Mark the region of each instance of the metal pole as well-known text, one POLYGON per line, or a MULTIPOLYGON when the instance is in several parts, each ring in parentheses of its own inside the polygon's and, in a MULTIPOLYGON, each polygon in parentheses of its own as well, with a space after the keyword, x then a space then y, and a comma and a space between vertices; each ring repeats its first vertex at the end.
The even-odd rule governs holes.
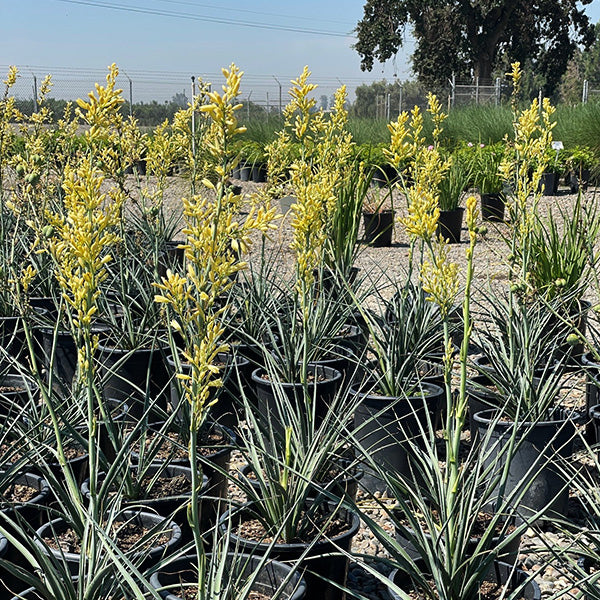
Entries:
POLYGON ((450 82, 451 86, 451 102, 453 108, 455 105, 455 90, 456 82, 455 75, 453 72, 452 77, 452 78, 450 82))
POLYGON ((130 106, 129 108, 129 112, 130 118, 132 115, 133 96, 132 93, 132 81, 130 77, 124 72, 125 76, 128 80, 129 86, 129 102, 130 106))
POLYGON ((192 129, 192 154, 195 158, 195 106, 194 108, 195 102, 195 76, 191 75, 191 89, 192 97, 191 101, 192 107, 191 123, 192 129))
POLYGON ((538 95, 538 109, 541 114, 542 109, 542 105, 543 97, 542 91, 540 88, 538 95))
POLYGON ((495 105, 499 107, 500 101, 500 79, 501 78, 497 77, 495 83, 495 105))
POLYGON ((403 89, 401 85, 399 87, 399 116, 402 112, 402 103, 403 97, 402 99, 403 93, 403 89))
POLYGON ((386 120, 389 121, 390 119, 390 107, 391 95, 388 91, 386 99, 386 120))
POLYGON ((279 87, 279 115, 281 118, 282 114, 282 86, 278 79, 273 74, 273 77, 277 83, 279 87))
POLYGON ((267 122, 269 119, 270 106, 269 101, 269 93, 267 90, 266 95, 266 99, 267 117, 267 122))
POLYGON ((37 86, 37 79, 35 73, 33 76, 33 100, 34 112, 38 113, 38 103, 37 98, 38 100, 37 93, 38 95, 37 86))
POLYGON ((588 97, 587 91, 588 81, 586 80, 585 79, 583 83, 582 98, 582 103, 585 104, 586 104, 587 100, 587 95, 588 97))
POLYGON ((479 103, 479 78, 478 75, 475 79, 475 97, 476 105, 480 104, 479 103))
POLYGON ((252 90, 251 90, 248 96, 247 103, 247 114, 248 122, 250 119, 250 99, 252 94, 252 90))

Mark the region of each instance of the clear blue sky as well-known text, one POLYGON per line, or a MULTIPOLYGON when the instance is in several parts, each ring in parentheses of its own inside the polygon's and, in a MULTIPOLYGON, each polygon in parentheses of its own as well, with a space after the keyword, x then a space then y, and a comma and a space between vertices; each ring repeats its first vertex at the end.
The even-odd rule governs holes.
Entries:
MULTIPOLYGON (((321 84, 320 93, 330 95, 340 81, 353 88, 359 83, 397 76, 402 80, 410 78, 410 43, 399 54, 394 64, 376 65, 371 73, 361 72, 359 56, 351 47, 353 40, 351 32, 362 15, 363 0, 304 0, 292 3, 272 0, 125 0, 0 0, 0 21, 3 25, 0 40, 0 68, 16 63, 21 69, 23 77, 16 92, 28 95, 33 73, 39 79, 48 72, 53 72, 56 96, 83 95, 93 81, 101 80, 108 64, 116 62, 132 81, 134 100, 152 97, 162 100, 189 87, 190 75, 202 76, 214 82, 218 81, 220 68, 234 62, 245 71, 243 96, 247 97, 251 90, 253 100, 265 103, 267 91, 271 103, 278 102, 278 85, 272 76, 277 77, 283 86, 284 98, 291 78, 298 75, 305 64, 309 65, 315 82, 321 84)), ((595 0, 586 10, 594 23, 600 20, 600 0, 595 0)), ((121 85, 128 88, 126 79, 121 85)))

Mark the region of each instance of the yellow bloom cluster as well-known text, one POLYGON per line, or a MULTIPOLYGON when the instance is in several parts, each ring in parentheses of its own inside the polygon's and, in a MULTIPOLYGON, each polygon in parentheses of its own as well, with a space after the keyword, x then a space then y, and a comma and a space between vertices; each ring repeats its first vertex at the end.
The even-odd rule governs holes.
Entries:
POLYGON ((323 259, 325 244, 331 235, 335 213, 338 208, 338 191, 348 176, 348 169, 352 168, 353 146, 352 135, 347 131, 348 113, 345 107, 347 99, 346 86, 341 86, 335 93, 333 106, 328 116, 322 111, 315 111, 316 99, 310 95, 318 86, 309 82, 310 72, 306 66, 298 79, 292 81, 291 100, 284 110, 285 124, 275 141, 268 147, 269 159, 269 171, 273 178, 271 183, 273 190, 279 190, 286 168, 291 167, 290 187, 297 202, 292 206, 294 213, 292 224, 294 235, 292 246, 297 255, 298 282, 299 292, 303 293, 313 282, 313 271, 323 259), (292 143, 299 147, 300 155, 292 160, 292 143))
MULTIPOLYGON (((112 259, 105 250, 119 239, 114 232, 120 218, 121 209, 124 199, 122 192, 113 188, 107 195, 100 190, 105 178, 93 165, 89 158, 85 158, 77 168, 66 167, 65 171, 63 212, 47 214, 48 222, 53 229, 53 234, 48 243, 49 250, 56 264, 56 276, 65 300, 74 310, 73 324, 77 328, 90 335, 93 318, 97 310, 97 301, 100 294, 100 285, 106 277, 106 264, 112 259)), ((91 356, 82 352, 80 347, 80 361, 90 362, 91 356)))
POLYGON ((423 290, 430 295, 428 299, 435 302, 440 308, 442 318, 446 318, 457 296, 459 287, 458 278, 458 267, 457 263, 451 262, 448 257, 448 246, 440 236, 432 245, 431 250, 431 261, 427 260, 424 261, 421 268, 421 278, 423 290))
POLYGON ((313 270, 318 266, 323 246, 327 238, 327 216, 336 200, 334 192, 335 180, 332 172, 325 168, 319 168, 315 173, 307 163, 296 165, 292 172, 291 180, 297 199, 296 203, 292 206, 294 217, 292 223, 294 237, 291 246, 296 253, 297 261, 299 293, 301 293, 309 287, 313 280, 313 270))
POLYGON ((221 386, 215 362, 217 353, 228 349, 220 340, 223 331, 219 318, 225 308, 218 303, 219 298, 233 285, 233 276, 246 265, 240 261, 240 254, 249 250, 252 232, 268 233, 275 216, 275 209, 266 207, 256 198, 251 199, 247 206, 248 214, 241 220, 242 197, 232 193, 227 184, 234 137, 245 130, 238 125, 235 113, 241 106, 236 103, 242 74, 234 64, 228 69, 222 70, 226 80, 222 94, 211 92, 206 95, 211 101, 201 109, 211 121, 207 142, 210 152, 219 162, 217 184, 209 180, 203 180, 205 187, 213 192, 214 198, 199 194, 183 200, 183 207, 185 243, 181 246, 184 250, 187 269, 183 276, 169 271, 158 287, 159 292, 155 297, 156 302, 167 305, 175 315, 170 325, 182 336, 185 348, 183 357, 191 367, 191 375, 179 374, 185 396, 192 409, 191 426, 195 432, 205 419, 209 407, 210 388, 221 386))

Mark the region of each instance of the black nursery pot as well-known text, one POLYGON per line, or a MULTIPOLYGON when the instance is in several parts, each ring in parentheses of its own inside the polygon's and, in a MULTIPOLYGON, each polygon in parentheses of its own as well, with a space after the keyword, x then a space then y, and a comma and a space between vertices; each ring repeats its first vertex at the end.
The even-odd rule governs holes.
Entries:
POLYGON ((102 387, 104 397, 127 403, 130 417, 134 420, 141 419, 148 407, 152 404, 151 412, 165 415, 167 408, 167 401, 170 376, 167 368, 165 356, 168 345, 157 343, 151 348, 140 348, 132 351, 113 347, 106 345, 99 345, 99 359, 101 363, 102 387))
POLYGON ((38 387, 33 381, 29 381, 23 376, 19 374, 8 374, 0 377, 0 422, 4 422, 7 419, 12 419, 21 418, 27 411, 27 407, 37 400, 38 387))
POLYGON ((394 227, 394 218, 395 214, 393 210, 385 210, 375 213, 371 213, 363 212, 364 234, 364 242, 374 247, 387 247, 391 246, 394 227))
MULTIPOLYGON (((239 579, 241 583, 247 580, 259 568, 259 573, 253 577, 253 581, 250 587, 250 591, 270 598, 279 590, 278 599, 283 600, 303 600, 306 595, 306 584, 299 574, 295 573, 290 577, 292 567, 274 560, 264 561, 262 558, 245 554, 236 554, 232 552, 227 555, 227 564, 226 571, 232 579, 239 579), (236 564, 237 572, 231 573, 231 563, 236 564)), ((194 555, 186 555, 168 563, 151 576, 150 582, 154 589, 158 591, 163 600, 182 600, 182 597, 173 593, 177 586, 188 584, 193 586, 198 584, 198 557, 194 555)), ((206 558, 209 563, 214 558, 209 554, 206 558)))
MULTIPOLYGON (((515 589, 524 584, 523 588, 516 598, 520 598, 524 600, 541 600, 541 590, 535 581, 530 579, 530 574, 519 569, 515 569, 513 565, 504 562, 496 561, 485 579, 502 585, 508 584, 508 589, 515 589)), ((413 587, 410 575, 404 571, 396 570, 389 575, 389 579, 398 587, 405 591, 410 591, 413 587)), ((390 588, 386 588, 389 600, 400 600, 400 595, 390 588)), ((505 597, 514 597, 508 593, 505 597)))
MULTIPOLYGON (((154 566, 174 551, 181 544, 181 532, 179 527, 175 522, 169 521, 158 515, 137 510, 129 510, 120 513, 124 522, 132 522, 140 525, 150 530, 164 524, 168 539, 144 552, 139 551, 131 553, 131 561, 141 563, 140 569, 144 570, 154 566)), ((36 533, 35 542, 42 552, 50 554, 56 561, 65 563, 72 576, 77 576, 79 572, 80 554, 67 552, 47 546, 43 541, 43 537, 52 537, 56 534, 59 535, 70 528, 69 523, 61 518, 57 518, 40 526, 36 533)))
POLYGON ((464 211, 463 207, 458 207, 452 210, 441 210, 439 215, 436 233, 436 235, 442 235, 449 243, 454 244, 461 242, 461 235, 464 211))
MULTIPOLYGON (((572 454, 575 431, 574 419, 564 411, 557 411, 554 420, 520 423, 517 428, 514 454, 510 460, 504 495, 508 497, 513 494, 513 504, 518 504, 522 516, 532 516, 543 510, 543 519, 563 518, 567 515, 569 495, 569 484, 556 461, 567 460, 572 454)), ((496 409, 491 409, 476 413, 473 418, 478 428, 478 436, 481 444, 486 443, 484 466, 491 469, 490 477, 496 476, 504 469, 506 462, 506 446, 510 441, 515 425, 512 421, 496 420, 496 409)))
MULTIPOLYGON (((218 367, 222 381, 222 386, 218 391, 218 400, 210 409, 210 417, 212 421, 227 428, 236 430, 240 420, 243 416, 242 388, 251 375, 253 369, 249 359, 243 356, 241 351, 235 353, 225 352, 218 353, 217 358, 220 363, 218 367)), ((170 384, 170 399, 171 409, 178 412, 179 418, 184 418, 180 411, 187 409, 186 399, 182 401, 179 381, 172 376, 170 384)), ((189 363, 181 362, 181 368, 184 374, 191 374, 191 367, 189 363)), ((171 370, 175 372, 175 362, 172 356, 167 356, 167 362, 171 370)), ((210 400, 215 398, 216 394, 212 392, 210 400)))
POLYGON ((586 376, 586 384, 585 388, 586 402, 586 409, 587 413, 590 418, 586 423, 585 428, 585 435, 586 439, 589 444, 594 444, 600 441, 600 430, 597 426, 592 412, 592 408, 596 408, 596 405, 600 405, 600 363, 598 363, 592 353, 586 353, 582 355, 582 363, 586 376))
POLYGON ((0 355, 0 372, 5 372, 10 369, 15 361, 20 361, 26 353, 25 348, 25 334, 21 317, 17 316, 0 317, 0 347, 2 351, 0 355))
MULTIPOLYGON (((309 499, 312 500, 326 495, 324 491, 338 498, 348 498, 354 502, 356 499, 359 482, 364 475, 364 470, 346 458, 332 461, 330 470, 331 476, 326 475, 318 480, 311 484, 312 491, 309 492, 309 499)), ((253 475, 253 469, 251 465, 246 464, 241 468, 239 477, 241 481, 252 486, 257 496, 260 495, 260 484, 253 475)), ((329 499, 328 495, 325 500, 329 499)))
POLYGON ((268 378, 266 371, 261 368, 255 370, 252 375, 258 402, 258 409, 265 423, 270 425, 275 433, 283 437, 286 426, 285 418, 280 409, 280 404, 284 399, 288 401, 292 410, 313 410, 312 415, 306 414, 307 418, 314 418, 315 427, 318 427, 325 417, 342 381, 342 373, 328 366, 308 365, 308 372, 314 379, 305 384, 274 381, 268 378))
MULTIPOLYGON (((390 397, 362 391, 360 386, 352 386, 350 392, 359 396, 360 402, 354 414, 354 434, 361 447, 382 467, 392 472, 401 474, 408 479, 412 476, 410 444, 422 446, 424 441, 420 430, 427 430, 429 421, 433 428, 444 394, 443 389, 436 385, 428 383, 421 383, 420 387, 422 391, 406 397, 390 397)), ((385 485, 374 470, 364 464, 365 474, 360 486, 371 492, 383 491, 385 485)))
POLYGON ((505 199, 502 193, 495 193, 493 194, 481 194, 481 212, 483 221, 498 222, 504 222, 505 204, 505 199))
POLYGON ((268 556, 275 560, 298 566, 306 581, 307 597, 328 600, 342 600, 346 596, 339 586, 345 586, 349 561, 348 557, 353 539, 360 527, 359 515, 346 509, 335 509, 336 520, 347 527, 346 531, 333 536, 329 539, 321 539, 316 542, 312 541, 304 543, 277 543, 259 542, 245 538, 237 532, 239 524, 249 519, 255 519, 257 515, 249 504, 236 511, 229 511, 223 515, 220 521, 220 528, 223 533, 227 532, 230 519, 232 528, 229 538, 230 547, 255 556, 268 556))
MULTIPOLYGON (((182 544, 193 540, 193 533, 187 518, 186 508, 189 504, 191 491, 171 496, 147 498, 124 498, 122 504, 123 508, 142 508, 145 512, 154 513, 166 519, 172 519, 181 528, 182 544)), ((156 463, 149 466, 145 473, 149 477, 154 477, 158 472, 162 478, 171 479, 182 477, 189 482, 193 480, 190 466, 178 465, 170 465, 166 466, 156 463)), ((90 499, 89 479, 85 479, 80 489, 86 498, 90 499)), ((200 496, 206 495, 209 483, 208 478, 203 474, 203 483, 200 492, 200 496)), ((130 468, 132 475, 136 475, 137 469, 133 464, 130 468)), ((99 479, 100 484, 105 478, 102 473, 99 479)))

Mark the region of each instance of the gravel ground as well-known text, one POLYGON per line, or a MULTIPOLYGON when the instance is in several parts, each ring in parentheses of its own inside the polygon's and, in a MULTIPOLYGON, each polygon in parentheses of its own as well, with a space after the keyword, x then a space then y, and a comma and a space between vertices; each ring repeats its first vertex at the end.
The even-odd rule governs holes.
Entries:
MULTIPOLYGON (((542 527, 530 528, 523 537, 519 559, 520 566, 529 572, 538 571, 536 579, 542 590, 544 599, 569 586, 561 562, 556 560, 548 565, 544 549, 549 541, 567 545, 564 536, 551 524, 546 524, 542 527)), ((508 232, 508 225, 487 223, 488 233, 480 237, 475 256, 474 300, 482 300, 487 288, 507 285, 507 269, 505 262, 507 248, 504 238, 508 232)), ((392 247, 386 248, 377 248, 362 246, 356 265, 366 272, 380 272, 387 278, 404 278, 408 257, 407 238, 400 225, 396 225, 392 247)), ((271 245, 280 252, 282 263, 290 268, 294 260, 289 244, 291 237, 291 218, 289 214, 280 221, 278 230, 273 234, 271 245)), ((351 586, 376 599, 382 597, 381 592, 382 587, 373 576, 366 573, 357 565, 353 565, 349 581, 351 586)), ((565 188, 560 188, 557 196, 541 198, 540 214, 561 210, 569 211, 576 197, 565 188)), ((363 526, 353 542, 353 551, 377 557, 386 555, 369 530, 363 526)), ((165 197, 165 206, 175 211, 180 211, 180 198, 187 193, 187 185, 181 178, 172 178, 165 197)), ((384 511, 373 507, 373 502, 359 493, 359 503, 389 531, 393 531, 393 525, 385 516, 384 511)), ((581 407, 585 405, 585 384, 583 376, 573 386, 570 404, 581 407)), ((463 243, 452 245, 450 249, 450 258, 461 266, 465 264, 466 233, 463 229, 463 243)), ((574 495, 568 519, 572 522, 581 522, 582 514, 574 495)), ((241 186, 245 195, 257 190, 260 184, 232 181, 241 186)), ((598 189, 592 188, 586 192, 586 199, 590 202, 595 202, 598 189)), ((598 296, 596 291, 590 289, 585 297, 596 304, 598 296)), ((403 212, 403 200, 395 197, 395 207, 398 212, 403 212)), ((591 463, 581 451, 575 458, 584 463, 591 463)), ((239 457, 234 457, 232 467, 238 467, 239 457)))

